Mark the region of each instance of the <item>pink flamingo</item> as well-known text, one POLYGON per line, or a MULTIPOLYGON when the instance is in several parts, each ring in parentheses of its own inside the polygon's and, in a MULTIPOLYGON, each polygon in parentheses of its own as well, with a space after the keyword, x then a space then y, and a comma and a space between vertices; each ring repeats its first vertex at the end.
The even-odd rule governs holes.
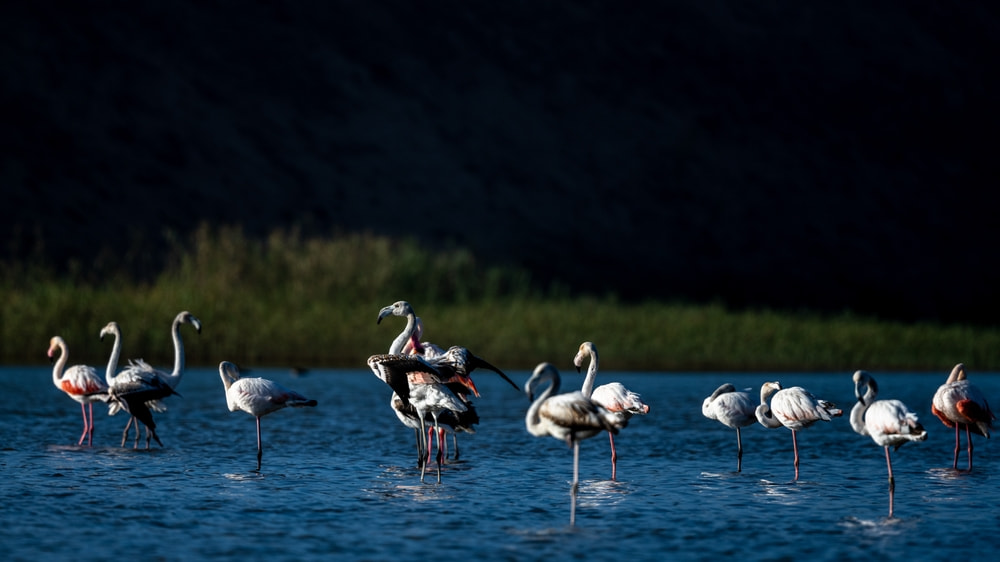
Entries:
POLYGON ((980 389, 966 380, 964 365, 960 363, 954 367, 945 384, 940 386, 933 397, 931 410, 948 428, 955 427, 955 444, 953 468, 957 470, 957 465, 960 448, 960 428, 965 427, 968 455, 968 471, 972 471, 973 444, 971 432, 989 438, 992 421, 996 419, 985 397, 980 389))
MULTIPOLYGON (((643 402, 640 395, 628 389, 618 381, 606 384, 594 389, 594 385, 599 365, 599 357, 595 345, 589 341, 581 344, 574 359, 574 363, 579 373, 583 362, 588 356, 590 360, 586 377, 581 390, 582 394, 600 406, 620 417, 623 421, 627 421, 634 415, 646 415, 649 411, 649 406, 643 402)), ((610 442, 612 467, 612 480, 616 480, 617 455, 614 439, 615 432, 608 432, 610 442)))
POLYGON ((888 471, 889 491, 889 518, 893 517, 894 495, 894 479, 889 448, 891 446, 897 449, 904 444, 911 441, 924 441, 927 437, 927 432, 918 421, 917 415, 908 409, 906 405, 898 400, 875 400, 878 392, 878 387, 874 379, 869 373, 859 370, 853 376, 856 397, 858 401, 851 410, 850 423, 855 432, 861 435, 869 435, 875 443, 884 448, 888 471))
POLYGON ((225 388, 228 409, 232 412, 243 411, 256 417, 257 441, 257 472, 261 469, 262 447, 260 421, 263 416, 286 407, 314 407, 318 404, 316 400, 309 399, 297 392, 290 390, 271 380, 260 378, 240 378, 239 368, 231 362, 224 361, 219 364, 220 376, 225 388))
POLYGON ((705 417, 718 421, 731 428, 735 429, 737 434, 738 454, 737 472, 741 472, 741 464, 743 453, 741 438, 741 428, 754 424, 757 420, 755 414, 755 407, 751 398, 747 392, 737 391, 734 385, 730 383, 725 383, 716 389, 713 394, 703 400, 702 412, 705 417))
POLYGON ((818 421, 829 421, 834 417, 842 416, 842 410, 836 408, 835 404, 817 398, 808 391, 801 387, 782 388, 779 382, 764 382, 760 391, 761 402, 755 412, 758 422, 768 428, 776 428, 784 426, 792 431, 794 457, 795 477, 796 482, 799 476, 799 456, 797 448, 797 431, 803 430, 818 421), (769 406, 767 400, 773 393, 769 406))
POLYGON ((60 355, 54 366, 52 375, 54 385, 80 404, 83 418, 84 427, 77 446, 81 446, 86 437, 88 446, 92 446, 92 436, 94 427, 93 416, 93 402, 107 402, 109 399, 107 383, 102 379, 95 368, 84 365, 77 365, 66 369, 65 366, 68 361, 68 349, 64 340, 60 336, 55 336, 50 339, 50 344, 47 354, 50 359, 54 359, 55 350, 60 350, 60 355))

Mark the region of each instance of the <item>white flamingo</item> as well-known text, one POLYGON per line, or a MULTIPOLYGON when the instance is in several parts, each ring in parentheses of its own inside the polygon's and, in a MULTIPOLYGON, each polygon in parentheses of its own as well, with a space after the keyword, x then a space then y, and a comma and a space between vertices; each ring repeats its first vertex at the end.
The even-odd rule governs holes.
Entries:
POLYGON ((627 424, 627 420, 605 409, 583 395, 581 391, 559 394, 561 380, 558 372, 550 363, 541 363, 535 369, 532 375, 526 383, 524 389, 532 403, 526 414, 525 420, 526 428, 530 434, 537 437, 550 436, 563 441, 573 448, 574 463, 571 490, 571 507, 570 524, 575 526, 575 514, 579 477, 579 441, 605 431, 616 433, 627 424), (535 389, 546 382, 550 385, 535 399, 535 389))
POLYGON ((271 380, 260 378, 241 378, 238 367, 230 362, 224 361, 219 364, 220 377, 225 388, 228 409, 232 412, 242 411, 256 417, 257 443, 257 472, 261 470, 262 447, 260 421, 263 416, 286 407, 315 407, 318 401, 310 399, 271 380))
MULTIPOLYGON (((150 436, 162 447, 162 443, 156 433, 151 410, 157 404, 159 399, 176 393, 156 372, 132 367, 124 370, 116 375, 117 367, 122 346, 120 329, 116 322, 111 322, 101 330, 100 336, 103 341, 104 336, 110 334, 114 336, 113 348, 106 371, 106 381, 109 387, 109 395, 114 402, 112 414, 119 408, 126 410, 135 421, 137 435, 139 422, 147 428, 146 441, 146 448, 150 448, 150 436)), ((124 434, 121 446, 124 446, 127 434, 124 434)), ((138 434, 134 447, 138 448, 138 434)))
MULTIPOLYGON (((196 331, 200 334, 201 330, 201 323, 199 319, 187 311, 181 311, 174 319, 171 326, 171 334, 175 353, 173 370, 169 373, 156 369, 141 359, 135 360, 130 360, 129 366, 124 370, 128 371, 135 370, 140 372, 139 376, 145 378, 156 376, 175 390, 180 383, 185 369, 185 353, 183 341, 180 332, 180 325, 189 324, 195 327, 196 331)), ((152 411, 165 411, 166 407, 157 401, 148 405, 152 411)), ((124 430, 122 443, 123 447, 134 420, 130 419, 124 430)), ((138 428, 136 424, 136 442, 139 440, 138 428)), ((112 408, 112 415, 118 412, 112 408)))
POLYGON ((741 472, 741 464, 743 453, 741 437, 741 428, 754 424, 757 420, 755 413, 755 405, 749 393, 742 391, 737 391, 734 385, 730 383, 725 383, 717 388, 710 396, 704 399, 702 407, 702 412, 705 417, 718 421, 727 426, 736 430, 738 449, 738 455, 737 472, 741 472))
POLYGON ((835 404, 817 398, 808 391, 801 387, 782 388, 779 382, 765 382, 760 389, 761 402, 755 412, 758 422, 768 428, 786 427, 791 430, 793 443, 795 475, 796 482, 799 476, 799 456, 797 448, 797 431, 803 430, 818 421, 829 421, 834 417, 842 416, 842 411, 836 408, 835 404), (766 400, 774 394, 769 407, 766 400))
MULTIPOLYGON (((629 420, 633 415, 646 415, 649 411, 649 406, 643 402, 640 395, 628 389, 621 382, 613 382, 594 388, 595 381, 599 366, 599 356, 595 345, 588 341, 581 344, 573 361, 579 373, 583 362, 589 357, 589 364, 586 377, 583 383, 581 393, 597 404, 621 417, 625 421, 629 420)), ((614 432, 608 431, 611 449, 612 480, 616 480, 617 455, 614 440, 614 432)))
POLYGON ((94 428, 93 415, 93 402, 107 402, 109 399, 107 383, 101 378, 95 368, 84 365, 76 365, 68 368, 64 367, 68 361, 68 349, 64 340, 59 336, 55 336, 50 339, 50 344, 47 354, 50 359, 54 359, 55 350, 60 350, 60 356, 55 362, 52 376, 54 385, 80 404, 84 427, 77 446, 81 446, 86 438, 88 446, 92 446, 92 436, 94 428))
POLYGON ((933 397, 931 410, 947 427, 955 429, 955 443, 953 467, 956 471, 960 449, 960 429, 964 427, 966 435, 968 458, 968 470, 972 471, 973 444, 971 432, 989 438, 993 420, 996 419, 982 391, 966 379, 964 365, 960 363, 954 367, 945 384, 940 386, 933 397))
POLYGON ((855 432, 861 435, 869 435, 875 443, 884 448, 887 465, 889 488, 889 518, 893 517, 894 505, 894 480, 889 447, 896 449, 909 441, 924 441, 927 437, 927 433, 918 421, 917 415, 908 409, 906 405, 898 400, 876 400, 878 387, 873 377, 867 372, 860 370, 853 375, 855 386, 855 395, 859 401, 851 409, 850 422, 855 432))

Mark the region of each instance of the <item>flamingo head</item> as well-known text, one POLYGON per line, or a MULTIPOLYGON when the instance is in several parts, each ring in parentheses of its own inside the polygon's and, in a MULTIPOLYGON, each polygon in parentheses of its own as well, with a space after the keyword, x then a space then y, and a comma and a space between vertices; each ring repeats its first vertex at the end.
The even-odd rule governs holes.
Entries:
POLYGON ((103 341, 104 336, 108 334, 116 335, 120 334, 120 329, 116 322, 112 321, 107 324, 100 332, 100 339, 103 341))
POLYGON ((377 324, 380 324, 381 320, 387 316, 391 315, 404 317, 414 312, 410 304, 406 301, 398 301, 390 305, 385 307, 380 310, 377 320, 377 324))
POLYGON ((193 325, 198 333, 201 334, 201 323, 199 319, 187 311, 183 311, 176 316, 174 323, 176 324, 187 323, 193 325))
POLYGON ((49 347, 47 351, 47 355, 50 359, 54 358, 55 350, 58 349, 63 340, 59 336, 55 336, 50 339, 50 343, 49 347))
POLYGON ((581 344, 573 361, 578 373, 581 372, 583 361, 587 356, 596 357, 597 352, 596 347, 592 342, 586 341, 581 344))

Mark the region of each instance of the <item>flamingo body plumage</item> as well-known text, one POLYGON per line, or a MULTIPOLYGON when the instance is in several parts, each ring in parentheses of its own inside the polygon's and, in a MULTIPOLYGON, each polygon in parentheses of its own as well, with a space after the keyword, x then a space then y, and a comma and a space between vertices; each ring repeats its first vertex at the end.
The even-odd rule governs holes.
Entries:
POLYGON ((738 456, 737 472, 741 472, 741 467, 743 452, 741 433, 741 429, 757 422, 755 411, 755 405, 749 393, 742 391, 737 391, 734 385, 730 383, 725 383, 717 388, 710 396, 704 399, 702 407, 702 414, 707 418, 718 421, 730 428, 737 430, 738 456))

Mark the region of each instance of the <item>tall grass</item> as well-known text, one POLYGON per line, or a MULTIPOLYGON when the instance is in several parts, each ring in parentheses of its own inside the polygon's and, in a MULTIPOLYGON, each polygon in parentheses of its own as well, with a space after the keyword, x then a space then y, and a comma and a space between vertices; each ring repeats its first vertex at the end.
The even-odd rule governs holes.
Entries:
POLYGON ((201 336, 185 327, 183 333, 191 364, 213 365, 224 359, 246 364, 364 367, 368 355, 385 351, 403 323, 393 317, 376 326, 377 310, 396 300, 409 300, 425 321, 427 339, 442 344, 460 343, 506 369, 527 368, 548 360, 565 369, 581 341, 593 340, 601 350, 604 368, 639 370, 776 370, 930 369, 946 372, 960 360, 976 370, 1000 369, 1000 328, 896 323, 848 314, 782 313, 770 310, 731 310, 720 304, 699 305, 667 302, 622 303, 614 297, 572 296, 564 286, 543 286, 523 270, 485 266, 463 247, 429 252, 414 240, 345 233, 327 238, 305 238, 296 230, 279 230, 262 240, 249 237, 238 227, 201 227, 185 240, 173 239, 164 271, 149 276, 120 269, 95 282, 77 266, 62 274, 44 264, 4 264, 0 285, 3 301, 0 319, 0 361, 7 363, 42 363, 49 336, 62 335, 69 343, 72 363, 103 364, 111 344, 98 342, 98 330, 112 319, 122 326, 125 358, 142 357, 160 366, 173 361, 169 325, 178 311, 189 310, 204 322, 201 336))

